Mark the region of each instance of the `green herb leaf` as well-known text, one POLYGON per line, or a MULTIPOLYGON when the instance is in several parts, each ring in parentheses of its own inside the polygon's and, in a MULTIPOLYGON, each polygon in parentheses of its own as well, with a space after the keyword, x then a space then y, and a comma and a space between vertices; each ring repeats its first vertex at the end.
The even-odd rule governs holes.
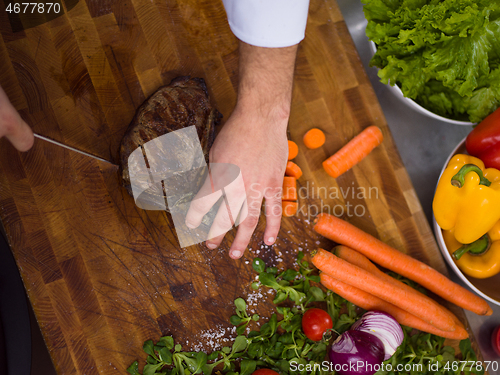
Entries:
POLYGON ((262 273, 260 274, 259 275, 259 281, 264 285, 271 288, 275 289, 279 289, 280 287, 275 278, 272 274, 268 273, 262 273))
POLYGON ((278 313, 283 315, 285 316, 290 315, 291 308, 289 307, 281 306, 277 306, 276 309, 278 313))
POLYGON ((236 333, 239 335, 243 335, 245 332, 247 327, 246 323, 245 325, 241 325, 236 328, 236 333))
POLYGON ((202 368, 207 364, 208 357, 206 353, 202 352, 197 352, 196 355, 195 360, 196 358, 196 370, 193 372, 197 374, 201 372, 202 368))
POLYGON ((298 305, 300 305, 303 301, 305 298, 305 294, 292 289, 289 290, 289 295, 292 300, 298 305))
POLYGON ((216 362, 209 364, 205 364, 202 369, 203 374, 206 375, 211 375, 213 370, 219 363, 220 362, 216 362))
POLYGON ((158 355, 160 360, 168 364, 171 364, 172 362, 172 354, 170 350, 166 347, 163 347, 163 348, 159 350, 158 355))
POLYGON ((161 363, 156 365, 150 364, 146 364, 144 367, 143 371, 143 375, 154 375, 158 369, 160 369, 165 365, 161 363))
POLYGON ((286 280, 279 280, 278 283, 281 287, 288 287, 290 284, 290 282, 286 280))
POLYGON ((260 328, 260 335, 258 336, 267 337, 271 337, 273 333, 272 330, 271 325, 270 327, 269 323, 264 323, 260 328))
POLYGON ((219 356, 219 351, 215 351, 213 352, 209 354, 208 353, 207 359, 208 361, 212 361, 217 359, 219 356))
POLYGON ((195 358, 191 358, 184 356, 180 355, 182 356, 179 356, 181 362, 182 360, 186 365, 190 373, 196 373, 197 369, 197 362, 195 358))
POLYGON ((253 259, 252 265, 253 269, 258 273, 264 272, 266 268, 265 262, 261 259, 257 257, 253 259))
POLYGON ((255 371, 257 363, 255 360, 247 359, 243 359, 240 364, 240 375, 249 375, 253 373, 255 371))
POLYGON ((473 354, 470 339, 464 339, 459 342, 459 348, 461 352, 464 357, 467 356, 471 351, 473 354))
POLYGON ((280 358, 282 353, 285 348, 283 344, 284 343, 282 343, 278 341, 274 345, 270 347, 266 350, 266 354, 272 358, 280 358))
POLYGON ((281 291, 279 291, 276 295, 273 301, 274 304, 278 304, 285 301, 287 298, 288 297, 286 293, 281 291))
POLYGON ((282 277, 284 280, 291 281, 295 279, 299 274, 299 272, 295 270, 291 269, 287 269, 283 274, 282 277))
POLYGON ((277 267, 269 267, 266 269, 266 273, 269 273, 275 275, 279 272, 278 271, 277 267))
POLYGON ((245 320, 236 315, 232 315, 230 318, 230 323, 236 326, 240 325, 240 324, 245 320))
POLYGON ((130 373, 128 374, 135 375, 140 375, 138 368, 138 362, 136 361, 134 361, 127 369, 126 371, 130 373))
POLYGON ((234 302, 237 311, 244 312, 246 311, 246 303, 244 299, 242 298, 237 298, 234 302))
POLYGON ((290 332, 286 332, 288 333, 285 333, 279 337, 278 341, 282 342, 285 345, 290 345, 294 343, 294 335, 290 332))
POLYGON ((318 287, 312 286, 309 290, 308 292, 314 297, 315 301, 323 301, 325 300, 325 296, 323 290, 318 287))
POLYGON ((172 336, 163 336, 162 338, 161 336, 159 343, 157 343, 157 345, 161 345, 166 347, 170 350, 172 350, 174 347, 174 340, 172 336))
POLYGON ((157 357, 154 357, 150 355, 148 355, 146 359, 146 363, 151 364, 157 364, 159 361, 157 357))
POLYGON ((321 279, 320 280, 320 276, 316 275, 310 275, 312 276, 308 276, 309 280, 314 281, 312 282, 320 283, 321 279))
POLYGON ((274 334, 276 332, 278 324, 277 323, 277 315, 273 313, 268 323, 271 329, 272 334, 274 334))
POLYGON ((264 344, 261 342, 253 342, 248 346, 248 350, 247 352, 250 358, 261 358, 264 352, 264 344))
POLYGON ((296 314, 298 315, 293 315, 293 316, 288 327, 288 330, 292 332, 295 331, 299 331, 297 330, 301 329, 302 323, 302 315, 296 314))
POLYGON ((234 354, 235 353, 241 352, 247 349, 248 344, 248 340, 245 336, 241 335, 237 336, 233 344, 231 352, 234 354))
POLYGON ((155 353, 154 352, 154 344, 152 340, 148 340, 144 342, 143 347, 143 351, 150 355, 154 357, 156 357, 155 353))

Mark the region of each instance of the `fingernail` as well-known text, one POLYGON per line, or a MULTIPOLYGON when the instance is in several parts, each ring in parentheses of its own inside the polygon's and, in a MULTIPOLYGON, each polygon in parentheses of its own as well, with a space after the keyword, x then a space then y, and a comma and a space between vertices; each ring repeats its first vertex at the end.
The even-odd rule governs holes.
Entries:
POLYGON ((232 257, 235 259, 240 258, 242 254, 242 252, 238 250, 233 250, 231 253, 232 257))
POLYGON ((210 249, 214 249, 218 246, 214 243, 207 243, 206 246, 210 249))
POLYGON ((188 228, 193 229, 195 229, 197 226, 194 224, 190 222, 186 221, 185 224, 188 228))
POLYGON ((273 237, 269 237, 267 241, 267 244, 270 245, 274 244, 274 243, 276 239, 273 237))

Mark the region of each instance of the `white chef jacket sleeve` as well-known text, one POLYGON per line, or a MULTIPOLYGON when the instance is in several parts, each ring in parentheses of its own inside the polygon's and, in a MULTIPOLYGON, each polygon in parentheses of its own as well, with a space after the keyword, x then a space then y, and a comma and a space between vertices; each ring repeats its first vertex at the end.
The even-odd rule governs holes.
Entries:
POLYGON ((297 44, 304 38, 309 6, 309 0, 223 0, 231 30, 237 38, 248 44, 263 47, 287 47, 297 44))

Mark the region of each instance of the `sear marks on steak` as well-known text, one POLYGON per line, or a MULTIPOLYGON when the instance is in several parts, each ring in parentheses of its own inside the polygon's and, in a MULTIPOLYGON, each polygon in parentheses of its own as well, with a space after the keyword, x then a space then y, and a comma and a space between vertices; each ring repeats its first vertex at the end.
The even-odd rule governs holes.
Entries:
MULTIPOLYGON (((161 87, 144 102, 138 109, 121 142, 120 149, 120 168, 119 172, 124 186, 132 196, 132 189, 129 175, 128 160, 130 154, 137 148, 154 139, 167 133, 195 125, 207 165, 209 151, 215 137, 215 128, 219 123, 222 116, 217 110, 211 106, 206 85, 202 78, 192 78, 184 76, 173 79, 168 85, 161 87)), ((192 156, 189 150, 185 150, 186 155, 181 155, 188 165, 192 156)), ((174 150, 163 150, 168 153, 174 150)), ((157 193, 163 196, 163 191, 157 193)), ((181 149, 174 152, 183 152, 181 149)))

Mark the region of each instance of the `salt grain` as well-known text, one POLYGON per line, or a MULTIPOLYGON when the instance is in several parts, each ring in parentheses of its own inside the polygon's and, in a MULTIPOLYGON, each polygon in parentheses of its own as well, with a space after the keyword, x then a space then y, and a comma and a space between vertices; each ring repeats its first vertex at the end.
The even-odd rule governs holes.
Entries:
POLYGON ((236 332, 236 327, 220 327, 220 326, 215 329, 202 330, 195 338, 198 342, 193 348, 194 351, 204 351, 210 353, 216 350, 220 350, 221 346, 220 342, 227 342, 230 340, 226 337, 231 334, 233 337, 236 332))

